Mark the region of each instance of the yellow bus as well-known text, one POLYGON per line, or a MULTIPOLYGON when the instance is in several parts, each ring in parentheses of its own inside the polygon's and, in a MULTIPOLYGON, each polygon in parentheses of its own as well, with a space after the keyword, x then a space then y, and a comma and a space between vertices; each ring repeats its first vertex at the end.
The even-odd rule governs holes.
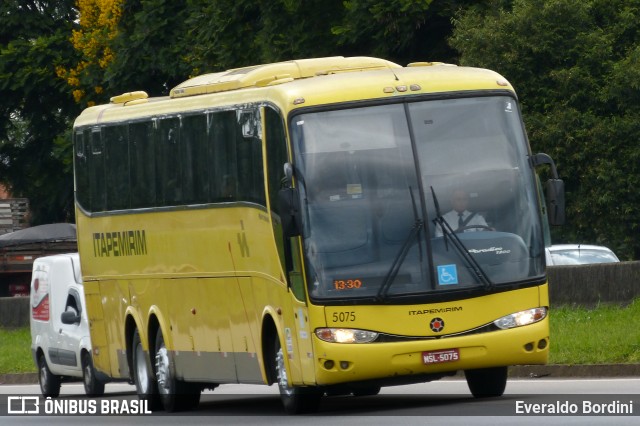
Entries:
POLYGON ((149 98, 145 92, 131 92, 111 98, 111 103, 88 108, 76 119, 73 132, 77 231, 96 372, 104 380, 131 380, 141 398, 154 408, 172 411, 197 407, 202 391, 228 383, 277 384, 286 413, 315 411, 322 396, 335 394, 374 395, 384 386, 426 382, 464 371, 470 390, 477 397, 502 395, 509 365, 547 363, 549 347, 548 300, 543 237, 547 214, 550 222, 562 221, 563 186, 556 174, 548 183, 547 203, 537 182, 536 165, 553 163, 546 154, 531 154, 515 94, 509 82, 493 71, 432 63, 416 63, 403 67, 382 59, 363 57, 328 57, 261 65, 194 77, 175 87, 167 97, 149 98), (464 203, 462 223, 447 219, 457 202, 464 203))

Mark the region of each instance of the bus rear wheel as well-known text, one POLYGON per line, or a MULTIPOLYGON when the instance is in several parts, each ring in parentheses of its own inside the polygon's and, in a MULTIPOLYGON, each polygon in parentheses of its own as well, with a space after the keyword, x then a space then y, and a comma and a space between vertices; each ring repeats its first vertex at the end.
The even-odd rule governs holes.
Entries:
POLYGON ((178 380, 175 375, 175 366, 165 344, 161 330, 159 328, 156 339, 155 368, 159 394, 162 404, 166 412, 171 412, 188 410, 196 408, 199 404, 201 394, 201 390, 199 385, 178 380))
POLYGON ((478 398, 493 397, 497 397, 503 395, 506 387, 508 368, 506 367, 493 367, 495 368, 490 368, 470 370, 465 370, 465 377, 469 388, 474 397, 478 398))
POLYGON ((273 346, 274 368, 274 376, 278 385, 282 402, 286 413, 291 414, 298 414, 316 412, 318 409, 322 393, 317 387, 303 387, 289 386, 288 381, 288 376, 285 364, 284 354, 278 337, 277 335, 273 346))
POLYGON ((147 402, 147 407, 154 412, 160 408, 160 401, 156 381, 149 370, 146 358, 138 330, 136 329, 133 334, 131 347, 132 351, 133 377, 139 399, 147 402))

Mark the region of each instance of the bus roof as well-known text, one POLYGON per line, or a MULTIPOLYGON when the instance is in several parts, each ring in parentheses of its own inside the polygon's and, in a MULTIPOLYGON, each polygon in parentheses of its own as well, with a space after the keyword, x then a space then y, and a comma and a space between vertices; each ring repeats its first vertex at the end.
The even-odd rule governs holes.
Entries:
POLYGON ((321 105, 350 101, 432 93, 501 89, 513 91, 512 86, 500 74, 484 69, 463 67, 435 62, 424 62, 409 64, 406 68, 384 59, 365 57, 331 57, 297 60, 228 70, 223 72, 202 75, 190 79, 171 89, 170 96, 150 98, 142 91, 126 93, 111 98, 111 103, 88 108, 77 118, 75 126, 81 126, 183 112, 270 101, 287 110, 297 107, 321 105))

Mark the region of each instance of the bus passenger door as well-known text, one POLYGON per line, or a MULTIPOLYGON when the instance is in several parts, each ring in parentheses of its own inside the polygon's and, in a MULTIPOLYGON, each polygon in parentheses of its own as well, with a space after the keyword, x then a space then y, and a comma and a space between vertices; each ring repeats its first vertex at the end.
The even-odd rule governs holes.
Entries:
POLYGON ((283 277, 287 282, 290 290, 286 296, 292 298, 286 303, 294 311, 287 314, 292 314, 293 321, 286 324, 284 337, 285 345, 291 362, 292 376, 296 376, 296 367, 299 361, 303 383, 308 384, 315 384, 315 379, 311 333, 309 326, 308 308, 305 302, 305 296, 304 283, 298 238, 288 238, 283 235, 282 226, 278 204, 278 194, 285 176, 284 165, 290 161, 288 154, 285 121, 281 113, 270 107, 262 107, 261 112, 264 143, 263 149, 266 157, 266 177, 268 189, 268 203, 275 242, 277 247, 280 266, 287 278, 283 277))
POLYGON ((296 339, 298 344, 298 354, 302 373, 302 377, 305 384, 315 384, 314 356, 313 352, 312 337, 313 331, 310 326, 308 308, 305 302, 305 287, 300 259, 300 251, 298 242, 298 238, 290 238, 292 263, 291 268, 288 272, 289 284, 291 289, 290 296, 292 300, 292 306, 294 310, 296 339))

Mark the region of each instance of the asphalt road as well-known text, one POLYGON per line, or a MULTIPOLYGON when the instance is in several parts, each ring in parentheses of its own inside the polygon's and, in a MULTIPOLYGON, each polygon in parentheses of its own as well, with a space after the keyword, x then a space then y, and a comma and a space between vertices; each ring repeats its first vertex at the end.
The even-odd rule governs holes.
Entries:
MULTIPOLYGON (((276 386, 224 385, 214 391, 203 392, 199 408, 194 411, 169 415, 163 412, 151 414, 130 414, 126 416, 100 415, 54 416, 28 416, 22 415, 0 416, 2 425, 24 424, 71 425, 102 424, 173 425, 179 423, 187 425, 197 424, 272 425, 294 424, 315 425, 424 425, 428 424, 449 425, 510 425, 514 424, 577 425, 636 425, 640 424, 640 377, 598 379, 554 379, 546 378, 510 379, 504 397, 479 400, 471 396, 464 380, 452 379, 416 385, 384 388, 379 396, 363 397, 325 397, 317 414, 306 416, 288 416, 283 412, 276 386), (630 415, 617 415, 606 410, 631 411, 630 415), (559 415, 547 415, 550 410, 563 411, 570 411, 559 415), (534 414, 542 410, 546 414, 534 414)), ((57 408, 64 407, 63 411, 74 404, 94 404, 99 413, 101 405, 120 408, 137 400, 133 387, 125 384, 109 384, 104 397, 91 400, 84 397, 82 384, 63 384, 57 408)), ((21 395, 39 396, 38 385, 2 385, 0 389, 0 413, 7 413, 8 399, 21 395)), ((13 411, 17 400, 12 400, 13 411)), ((40 398, 41 407, 45 402, 40 398)))

